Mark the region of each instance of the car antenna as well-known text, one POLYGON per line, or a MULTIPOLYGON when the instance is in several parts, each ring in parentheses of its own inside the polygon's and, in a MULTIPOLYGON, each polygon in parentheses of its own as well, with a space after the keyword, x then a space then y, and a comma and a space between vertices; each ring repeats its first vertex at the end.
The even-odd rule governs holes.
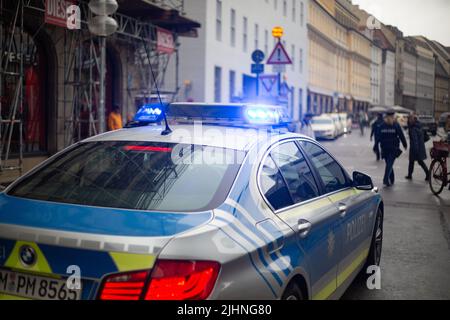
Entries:
POLYGON ((159 102, 161 107, 161 111, 162 111, 165 124, 165 129, 161 134, 162 136, 166 136, 172 133, 172 131, 170 128, 167 118, 166 113, 166 109, 163 103, 160 92, 157 82, 155 74, 150 59, 150 54, 145 40, 142 36, 142 40, 144 47, 144 49, 146 52, 147 57, 151 72, 152 76, 155 86, 159 102))

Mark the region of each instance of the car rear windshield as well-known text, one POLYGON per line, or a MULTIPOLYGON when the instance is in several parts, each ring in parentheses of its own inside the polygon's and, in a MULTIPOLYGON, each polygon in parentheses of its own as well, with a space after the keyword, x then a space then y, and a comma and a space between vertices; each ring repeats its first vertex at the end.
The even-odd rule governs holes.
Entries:
POLYGON ((190 212, 210 210, 220 205, 228 194, 239 169, 244 152, 214 147, 160 143, 98 142, 89 142, 80 144, 63 153, 12 187, 8 194, 12 196, 55 202, 104 207, 128 209, 179 212, 190 212))

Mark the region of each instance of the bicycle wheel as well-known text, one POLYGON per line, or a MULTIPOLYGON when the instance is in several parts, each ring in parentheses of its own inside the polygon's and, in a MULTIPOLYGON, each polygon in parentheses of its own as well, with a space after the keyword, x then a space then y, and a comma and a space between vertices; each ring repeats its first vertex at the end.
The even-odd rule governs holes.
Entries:
POLYGON ((447 172, 444 172, 443 164, 441 160, 433 160, 430 168, 430 172, 431 176, 429 182, 430 188, 434 195, 439 195, 443 190, 445 186, 447 172))

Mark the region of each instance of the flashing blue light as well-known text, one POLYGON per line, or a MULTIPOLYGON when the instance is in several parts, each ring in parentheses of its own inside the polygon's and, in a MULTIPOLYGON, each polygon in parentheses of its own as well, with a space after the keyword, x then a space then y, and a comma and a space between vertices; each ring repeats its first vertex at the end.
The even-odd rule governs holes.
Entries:
POLYGON ((134 118, 134 121, 138 122, 142 122, 157 123, 162 121, 163 111, 162 107, 158 104, 159 105, 145 105, 141 107, 137 113, 134 118))
POLYGON ((248 122, 254 124, 278 124, 280 119, 280 116, 278 112, 272 109, 268 108, 257 108, 251 107, 247 109, 245 114, 248 122))

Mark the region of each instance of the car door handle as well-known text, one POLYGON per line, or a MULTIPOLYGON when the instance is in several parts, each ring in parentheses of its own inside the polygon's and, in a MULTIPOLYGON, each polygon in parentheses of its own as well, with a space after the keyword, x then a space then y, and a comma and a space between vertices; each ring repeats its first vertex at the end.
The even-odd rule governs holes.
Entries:
POLYGON ((303 220, 299 220, 297 230, 299 234, 299 236, 303 239, 307 237, 309 235, 312 225, 309 221, 305 220, 301 219, 303 220))
POLYGON ((343 204, 339 204, 339 208, 338 206, 339 212, 341 217, 344 218, 346 216, 347 212, 347 205, 343 204))

